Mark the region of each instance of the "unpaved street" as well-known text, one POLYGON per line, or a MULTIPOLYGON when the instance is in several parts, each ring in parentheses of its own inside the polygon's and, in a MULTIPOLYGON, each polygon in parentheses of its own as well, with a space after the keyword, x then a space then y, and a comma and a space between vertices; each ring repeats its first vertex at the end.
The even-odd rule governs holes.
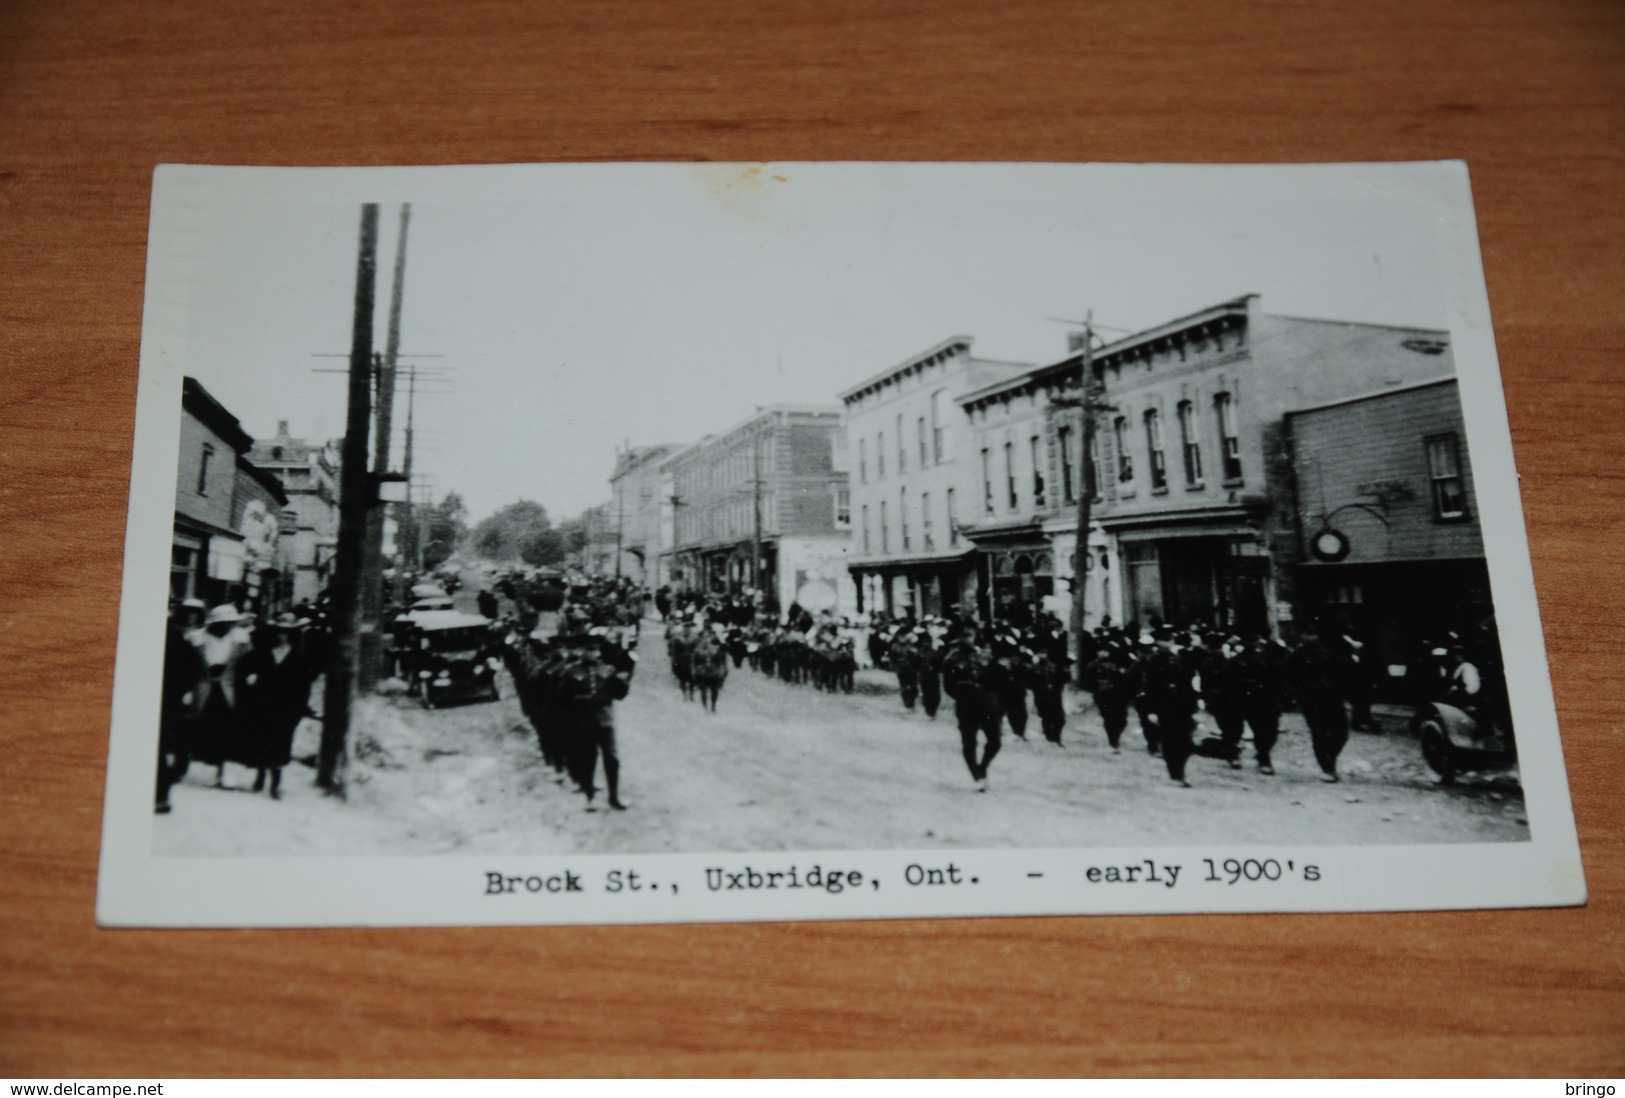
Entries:
MULTIPOLYGON (((1450 789, 1434 787, 1409 736, 1354 734, 1343 756, 1341 785, 1320 783, 1301 720, 1289 714, 1271 779, 1208 759, 1191 760, 1191 790, 1170 784, 1161 760, 1147 755, 1132 717, 1122 755, 1112 755, 1088 702, 1072 698, 1064 748, 1052 747, 1033 726, 1026 742, 1007 733, 986 794, 975 793, 961 758, 950 707, 933 720, 904 710, 887 674, 863 671, 856 694, 835 696, 769 679, 746 666, 730 674, 716 715, 683 700, 667 665, 659 626, 644 622, 640 660, 631 696, 616 707, 626 811, 586 813, 582 796, 553 782, 509 687, 503 700, 427 711, 406 697, 375 699, 359 708, 350 800, 341 804, 317 793, 304 766, 292 767, 281 802, 244 791, 253 774, 228 766, 226 792, 212 788, 213 768, 196 768, 174 792, 175 813, 154 820, 160 852, 219 855, 513 853, 1179 845, 1194 842, 1343 844, 1514 841, 1528 838, 1521 793, 1507 776, 1492 776, 1450 789)), ((305 727, 296 755, 314 746, 313 726, 305 727)))

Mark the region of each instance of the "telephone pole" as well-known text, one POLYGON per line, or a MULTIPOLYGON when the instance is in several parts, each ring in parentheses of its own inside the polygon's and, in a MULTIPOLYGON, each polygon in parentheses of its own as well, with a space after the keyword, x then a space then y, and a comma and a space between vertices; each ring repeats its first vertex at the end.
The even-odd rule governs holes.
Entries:
MULTIPOLYGON (((375 490, 371 495, 367 521, 361 604, 358 688, 363 693, 372 691, 382 668, 380 628, 384 607, 382 546, 385 522, 385 506, 377 501, 375 490)), ((377 362, 377 406, 374 438, 373 485, 390 469, 393 401, 400 341, 400 322, 410 206, 403 203, 394 272, 385 354, 377 362)))
POLYGON ((367 464, 373 358, 372 333, 376 271, 378 204, 362 205, 358 252, 345 436, 341 453, 340 516, 333 577, 330 587, 332 631, 324 694, 324 716, 316 783, 330 793, 343 795, 342 768, 346 757, 351 705, 358 657, 357 631, 368 510, 373 496, 367 464))
POLYGON ((1081 686, 1084 669, 1081 657, 1085 649, 1087 589, 1087 577, 1090 570, 1089 537, 1092 520, 1092 503, 1097 491, 1096 472, 1092 459, 1098 414, 1109 407, 1102 402, 1102 390, 1092 366, 1094 334, 1091 309, 1084 321, 1080 393, 1077 398, 1053 398, 1050 403, 1053 408, 1076 408, 1081 410, 1081 447, 1082 483, 1077 502, 1075 540, 1072 580, 1071 632, 1073 652, 1078 657, 1075 678, 1081 686))

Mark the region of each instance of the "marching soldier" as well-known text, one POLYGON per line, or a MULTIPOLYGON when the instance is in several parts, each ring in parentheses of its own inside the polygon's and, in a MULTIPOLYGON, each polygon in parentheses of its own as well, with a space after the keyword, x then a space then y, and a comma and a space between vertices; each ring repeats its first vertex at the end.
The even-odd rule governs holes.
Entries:
POLYGON ((619 762, 612 705, 629 694, 633 663, 631 655, 595 630, 584 632, 577 630, 559 636, 561 656, 557 672, 558 693, 556 709, 567 752, 569 774, 587 798, 587 812, 595 811, 597 760, 602 757, 609 807, 621 811, 627 807, 618 797, 619 762))
POLYGON ((728 674, 728 652, 721 636, 723 626, 718 624, 703 630, 693 644, 690 657, 690 674, 701 703, 702 707, 714 713, 722 686, 728 674))
POLYGON ((1148 753, 1153 756, 1160 756, 1162 752, 1162 737, 1155 711, 1149 700, 1145 687, 1145 673, 1150 656, 1156 651, 1154 635, 1144 631, 1140 634, 1138 648, 1131 653, 1131 666, 1130 679, 1132 691, 1132 703, 1144 737, 1148 753))
POLYGON ((1115 755, 1121 752, 1120 742, 1127 725, 1129 706, 1135 695, 1134 669, 1126 646, 1114 640, 1109 640, 1099 647, 1097 656, 1085 667, 1084 686, 1091 692, 1096 707, 1101 715, 1108 741, 1115 755))
POLYGON ((1209 647, 1200 669, 1202 700, 1218 727, 1222 743, 1221 754, 1231 769, 1240 769, 1241 744, 1245 726, 1245 690, 1238 658, 1242 651, 1240 638, 1233 636, 1222 638, 1215 632, 1209 636, 1209 647))
POLYGON ((1253 741, 1259 771, 1265 775, 1273 775, 1272 752, 1279 735, 1279 722, 1284 691, 1284 650, 1279 643, 1262 634, 1257 634, 1237 658, 1237 674, 1241 684, 1245 720, 1253 735, 1253 741))
POLYGON ((1185 775, 1186 763, 1193 749, 1192 741, 1197 703, 1197 694, 1194 683, 1195 671, 1190 656, 1177 648, 1172 630, 1163 625, 1154 637, 1158 648, 1144 661, 1141 687, 1146 706, 1154 716, 1160 736, 1162 752, 1171 780, 1183 787, 1190 787, 1185 775))
POLYGON ((919 692, 917 639, 913 631, 899 628, 889 644, 889 655, 890 663, 897 677, 902 700, 905 710, 913 711, 919 692))
POLYGON ((927 627, 922 626, 917 632, 915 647, 915 665, 922 707, 929 718, 935 719, 942 701, 942 685, 940 665, 942 653, 927 627))
POLYGON ((1043 734, 1048 741, 1062 747, 1062 733, 1065 723, 1063 692, 1067 671, 1064 663, 1057 665, 1051 651, 1042 644, 1042 636, 1035 638, 1028 665, 1028 670, 1035 708, 1039 717, 1043 734))
POLYGON ((1000 702, 1014 734, 1024 741, 1029 716, 1026 701, 1027 683, 1030 675, 1028 659, 1015 634, 1002 631, 994 636, 992 647, 1000 685, 1000 702))
POLYGON ((955 716, 961 738, 963 757, 979 792, 988 791, 988 768, 1001 747, 1001 673, 989 648, 978 644, 977 626, 968 623, 946 652, 943 661, 943 682, 945 690, 955 703, 955 716), (978 758, 978 734, 985 739, 978 758))
POLYGON ((1348 719, 1344 707, 1341 677, 1336 654, 1321 641, 1319 625, 1311 621, 1305 628, 1303 640, 1292 652, 1288 661, 1288 674, 1296 692, 1308 727, 1316 760, 1322 771, 1321 780, 1330 783, 1338 782, 1337 760, 1348 739, 1348 719))

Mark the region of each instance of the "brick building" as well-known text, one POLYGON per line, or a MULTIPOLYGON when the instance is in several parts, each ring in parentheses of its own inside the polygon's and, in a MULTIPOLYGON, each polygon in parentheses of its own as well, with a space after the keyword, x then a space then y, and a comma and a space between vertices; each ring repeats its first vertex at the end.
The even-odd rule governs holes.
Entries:
POLYGON ((662 560, 669 561, 669 541, 663 541, 663 517, 668 505, 662 494, 663 467, 666 460, 680 449, 675 443, 629 448, 618 455, 611 477, 612 496, 609 509, 617 528, 618 567, 612 563, 611 570, 653 590, 670 581, 669 568, 662 572, 662 560))
POLYGON ((194 378, 183 379, 170 587, 172 599, 196 598, 212 605, 229 601, 267 613, 281 604, 282 559, 278 549, 281 512, 288 502, 277 479, 254 465, 247 456, 253 443, 238 421, 194 378))
POLYGON ((282 555, 288 570, 284 593, 290 602, 314 601, 327 585, 337 544, 339 453, 331 442, 317 442, 291 437, 288 420, 279 421, 277 436, 255 441, 248 457, 253 464, 276 478, 287 498, 287 506, 281 516, 282 555))
POLYGON ((937 615, 975 593, 971 545, 960 536, 960 525, 971 503, 962 488, 966 426, 957 398, 969 391, 1032 369, 1030 364, 1007 363, 973 357, 970 337, 953 337, 872 376, 839 394, 845 408, 854 531, 850 565, 862 610, 937 615))
POLYGON ((813 610, 855 611, 856 593, 847 571, 851 518, 844 423, 839 407, 779 405, 765 408, 733 427, 673 454, 661 468, 671 476, 668 500, 672 515, 672 582, 677 588, 710 592, 739 592, 760 585, 769 604, 781 612, 797 601, 813 610))
MULTIPOLYGON (((1205 622, 1243 630, 1273 629, 1292 616, 1294 569, 1299 556, 1293 473, 1283 440, 1287 413, 1378 390, 1454 376, 1454 364, 1445 332, 1280 316, 1263 313, 1256 295, 1248 295, 1122 338, 1095 351, 1091 362, 1105 394, 1092 455, 1099 491, 1088 553, 1091 619, 1108 612, 1117 621, 1205 622)), ((972 427, 981 516, 966 532, 982 554, 983 610, 996 616, 1028 613, 1049 595, 1069 592, 1081 463, 1081 411, 1056 403, 1079 395, 1082 353, 1020 377, 973 392, 961 401, 972 427)))
POLYGON ((1439 636, 1448 628, 1466 636, 1493 613, 1463 412, 1455 379, 1445 378, 1293 411, 1287 415, 1287 439, 1296 485, 1298 599, 1302 609, 1356 633, 1374 646, 1378 664, 1405 664, 1419 639, 1439 636))

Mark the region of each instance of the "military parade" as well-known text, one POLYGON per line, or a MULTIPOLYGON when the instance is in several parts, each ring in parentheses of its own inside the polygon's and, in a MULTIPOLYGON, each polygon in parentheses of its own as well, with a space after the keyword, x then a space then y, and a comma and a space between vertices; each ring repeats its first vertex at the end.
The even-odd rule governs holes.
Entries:
MULTIPOLYGON (((675 443, 582 435, 553 469, 508 468, 550 497, 600 501, 561 521, 523 494, 473 522, 458 490, 436 502, 393 466, 391 403, 404 370, 409 425, 422 366, 396 361, 399 294, 391 302, 389 352, 374 354, 361 264, 345 437, 301 440, 286 421, 257 441, 196 378, 184 379, 187 442, 180 459, 155 811, 168 816, 201 810, 198 794, 249 790, 276 804, 306 790, 288 775, 309 766, 319 795, 354 805, 403 783, 401 832, 464 837, 463 830, 577 844, 1027 843, 1051 825, 1064 843, 1181 833, 1193 812, 1255 838, 1303 808, 1326 842, 1408 828, 1416 836, 1518 835, 1524 827, 1511 717, 1446 332, 1338 322, 1328 371, 1307 368, 1322 322, 1266 313, 1252 293, 1110 340, 1086 320, 1049 365, 981 358, 969 337, 949 337, 842 388, 813 402, 740 402, 730 423, 727 389, 682 410, 675 443), (610 831, 564 821, 565 804, 610 831), (229 485, 215 453, 236 452, 229 485), (1240 401, 1235 371, 1258 376, 1240 401)), ((377 207, 366 206, 361 249, 376 248, 377 207)), ((661 417, 643 438, 668 437, 661 417)))

